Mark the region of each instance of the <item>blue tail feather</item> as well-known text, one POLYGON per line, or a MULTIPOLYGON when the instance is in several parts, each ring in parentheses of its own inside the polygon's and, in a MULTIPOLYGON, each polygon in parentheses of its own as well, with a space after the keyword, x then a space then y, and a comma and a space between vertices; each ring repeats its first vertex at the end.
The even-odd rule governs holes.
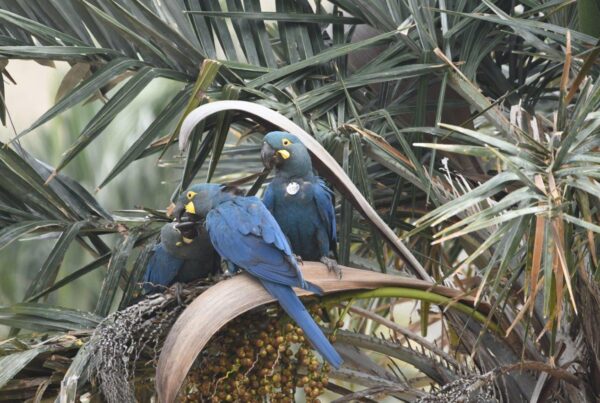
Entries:
POLYGON ((317 295, 322 296, 324 293, 322 289, 318 286, 312 283, 308 282, 306 282, 306 286, 305 289, 314 293, 317 295))
POLYGON ((335 368, 339 368, 342 362, 342 358, 332 345, 312 318, 300 300, 291 287, 267 281, 261 280, 261 282, 267 291, 277 299, 284 310, 302 329, 315 348, 323 357, 327 361, 335 368))

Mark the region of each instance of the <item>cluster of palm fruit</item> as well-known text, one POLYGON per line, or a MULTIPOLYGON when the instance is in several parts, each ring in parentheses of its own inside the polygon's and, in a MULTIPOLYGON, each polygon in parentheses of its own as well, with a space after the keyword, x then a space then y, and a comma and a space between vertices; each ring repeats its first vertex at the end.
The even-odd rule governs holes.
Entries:
MULTIPOLYGON (((260 402, 267 400, 274 403, 293 402, 298 388, 303 390, 307 402, 319 402, 318 398, 323 392, 328 383, 329 365, 320 361, 315 354, 302 329, 297 326, 277 307, 271 307, 266 310, 254 311, 241 316, 231 322, 212 338, 188 376, 188 381, 182 396, 184 402, 204 401, 223 402, 231 401, 260 402)), ((309 311, 316 317, 323 318, 323 311, 321 305, 316 304, 309 306, 309 311)))

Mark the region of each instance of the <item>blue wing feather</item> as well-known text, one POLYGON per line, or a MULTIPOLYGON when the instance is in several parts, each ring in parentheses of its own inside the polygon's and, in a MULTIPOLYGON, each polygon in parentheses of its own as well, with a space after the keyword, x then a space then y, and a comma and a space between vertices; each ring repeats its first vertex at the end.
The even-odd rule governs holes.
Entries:
POLYGON ((276 176, 266 189, 263 198, 266 207, 271 211, 287 237, 295 253, 308 260, 316 260, 333 252, 335 257, 337 243, 334 198, 334 194, 327 186, 323 180, 315 176, 305 178, 301 191, 304 195, 299 194, 298 197, 287 197, 286 192, 287 179, 276 176))
POLYGON ((303 330, 316 349, 336 368, 340 366, 342 359, 313 320, 291 287, 301 287, 314 292, 322 292, 317 286, 304 281, 295 258, 285 237, 276 221, 259 199, 239 197, 219 204, 207 214, 205 224, 214 247, 221 256, 259 279, 267 291, 277 299, 282 307, 288 314, 303 330))
POLYGON ((321 218, 327 229, 329 239, 331 244, 329 248, 334 249, 337 242, 335 212, 335 208, 333 202, 333 192, 327 186, 322 179, 319 178, 317 185, 314 189, 314 198, 321 218))
POLYGON ((153 254, 149 261, 143 278, 144 284, 143 288, 146 293, 156 290, 158 288, 151 285, 153 284, 167 287, 171 285, 177 274, 181 268, 184 262, 184 260, 175 257, 167 252, 161 243, 155 246, 153 254))
POLYGON ((309 287, 304 280, 288 243, 277 223, 258 198, 237 198, 234 200, 223 203, 209 213, 206 218, 206 226, 209 233, 214 247, 224 258, 243 268, 251 274, 262 279, 290 286, 305 288, 309 287))
POLYGON ((272 184, 270 183, 265 190, 264 195, 263 193, 262 201, 265 206, 269 211, 273 211, 273 210, 275 203, 275 193, 274 193, 272 184))

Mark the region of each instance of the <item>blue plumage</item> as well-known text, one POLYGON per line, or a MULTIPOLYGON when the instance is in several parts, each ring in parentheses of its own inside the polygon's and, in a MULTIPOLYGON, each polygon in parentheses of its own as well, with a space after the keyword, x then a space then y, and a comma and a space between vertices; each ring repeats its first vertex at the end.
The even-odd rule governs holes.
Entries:
POLYGON ((147 265, 143 280, 143 289, 146 294, 161 291, 177 282, 190 282, 217 273, 220 266, 220 259, 213 247, 206 232, 202 230, 194 234, 194 238, 185 239, 172 222, 163 226, 161 230, 160 242, 155 245, 152 255, 147 265))
POLYGON ((294 178, 294 182, 299 184, 299 192, 293 195, 288 194, 289 180, 283 177, 276 176, 268 186, 263 197, 263 202, 276 219, 285 234, 288 238, 294 252, 305 260, 317 261, 331 253, 335 254, 335 247, 337 243, 335 213, 333 206, 332 193, 320 179, 311 173, 304 178, 294 178))
POLYGON ((283 132, 272 132, 265 135, 263 148, 261 154, 264 164, 269 168, 276 167, 276 174, 264 193, 263 201, 278 222, 282 230, 289 240, 294 253, 306 260, 323 260, 331 254, 335 256, 337 243, 335 213, 333 199, 333 193, 320 178, 313 173, 312 164, 307 149, 295 135, 283 132))
POLYGON ((179 259, 168 253, 162 244, 158 243, 153 249, 153 253, 148 263, 143 279, 143 289, 145 294, 161 291, 161 288, 168 287, 173 284, 176 276, 185 261, 183 259, 179 259))
POLYGON ((193 186, 188 190, 193 194, 186 209, 189 213, 205 217, 205 224, 214 247, 223 258, 242 268, 259 280, 268 292, 276 298, 287 313, 304 331, 308 338, 327 361, 337 368, 343 360, 331 345, 318 326, 312 319, 291 287, 299 287, 318 293, 322 293, 318 287, 304 280, 295 257, 285 236, 274 218, 258 198, 236 196, 220 185, 203 184, 193 186))

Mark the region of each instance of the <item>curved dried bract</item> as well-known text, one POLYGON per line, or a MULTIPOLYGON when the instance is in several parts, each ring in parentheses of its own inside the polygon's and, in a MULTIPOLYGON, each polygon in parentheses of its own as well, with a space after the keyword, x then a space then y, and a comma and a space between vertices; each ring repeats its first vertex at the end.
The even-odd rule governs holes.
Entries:
POLYGON ((313 156, 313 161, 320 175, 330 181, 381 234, 415 273, 418 277, 432 282, 431 278, 418 261, 392 230, 381 218, 348 177, 342 168, 332 156, 309 134, 293 122, 281 114, 262 105, 245 101, 216 101, 198 107, 188 114, 182 124, 179 136, 179 146, 182 151, 187 148, 193 128, 200 122, 209 116, 222 111, 241 111, 255 116, 299 137, 313 156))
MULTIPOLYGON (((251 309, 268 303, 274 300, 256 280, 247 274, 240 274, 231 279, 219 282, 196 298, 184 311, 171 329, 162 349, 158 364, 156 378, 156 388, 161 402, 173 402, 188 372, 197 356, 215 333, 228 322, 251 309)), ((472 306, 474 301, 471 297, 461 298, 461 291, 441 286, 433 286, 426 281, 345 267, 342 267, 343 277, 340 281, 335 274, 328 271, 324 265, 314 262, 303 262, 302 271, 305 279, 321 287, 326 294, 343 291, 364 290, 386 287, 402 287, 420 290, 429 290, 437 294, 460 301, 472 306)), ((297 289, 297 295, 309 295, 309 291, 297 289)))

